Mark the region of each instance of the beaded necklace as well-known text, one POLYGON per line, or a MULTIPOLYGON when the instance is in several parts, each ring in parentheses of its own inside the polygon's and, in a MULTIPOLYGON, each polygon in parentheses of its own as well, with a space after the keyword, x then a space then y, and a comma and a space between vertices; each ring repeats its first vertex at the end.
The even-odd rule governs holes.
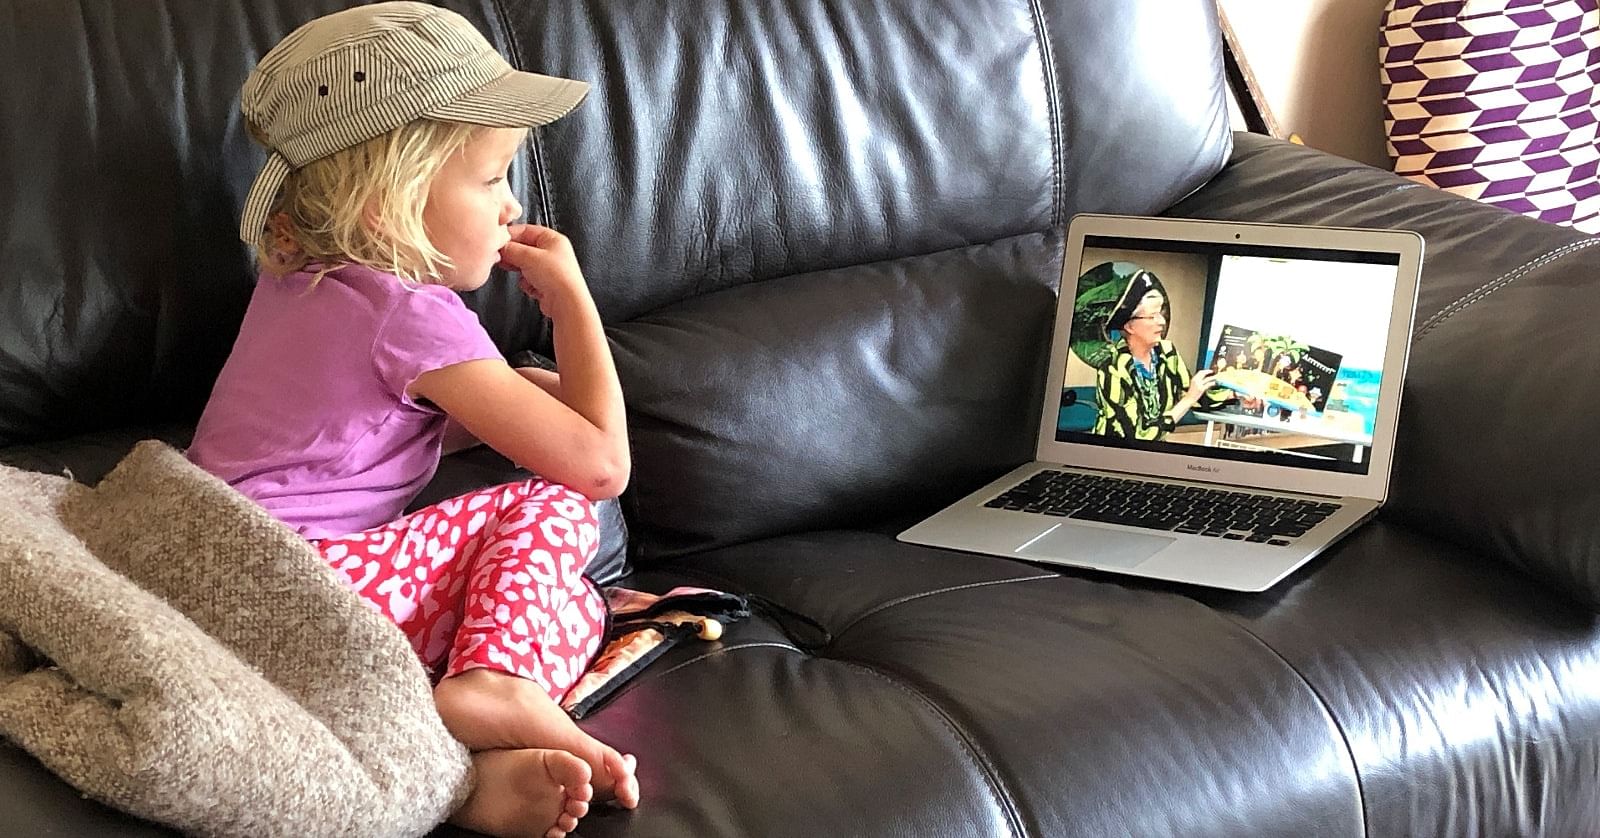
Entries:
POLYGON ((1148 366, 1134 355, 1134 374, 1132 379, 1140 407, 1140 412, 1146 423, 1155 424, 1162 410, 1159 389, 1159 382, 1156 369, 1160 362, 1160 354, 1158 346, 1151 349, 1151 360, 1148 366))

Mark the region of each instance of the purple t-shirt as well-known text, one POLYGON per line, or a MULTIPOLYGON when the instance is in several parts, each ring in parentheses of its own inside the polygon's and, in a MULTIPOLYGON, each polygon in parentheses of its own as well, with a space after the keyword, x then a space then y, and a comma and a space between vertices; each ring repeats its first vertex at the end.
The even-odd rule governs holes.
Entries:
POLYGON ((264 273, 257 283, 235 345, 213 389, 188 452, 188 459, 231 485, 310 539, 342 535, 381 525, 397 518, 437 470, 446 418, 440 410, 407 396, 405 390, 420 374, 465 361, 501 357, 477 317, 454 292, 441 286, 408 284, 393 275, 360 266, 337 267, 307 291, 317 265, 279 279, 264 273))

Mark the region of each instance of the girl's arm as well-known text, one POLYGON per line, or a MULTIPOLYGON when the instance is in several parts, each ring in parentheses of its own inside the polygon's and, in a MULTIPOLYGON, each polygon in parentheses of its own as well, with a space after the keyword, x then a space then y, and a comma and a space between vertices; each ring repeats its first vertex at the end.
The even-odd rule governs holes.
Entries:
POLYGON ((528 380, 558 399, 561 399, 561 384, 559 372, 536 367, 515 367, 515 371, 528 380))
POLYGON ((412 384, 411 393, 433 402, 477 438, 525 468, 599 501, 622 493, 630 474, 630 460, 621 390, 600 320, 566 237, 545 227, 512 226, 513 241, 504 251, 505 260, 522 273, 522 289, 537 300, 553 322, 555 351, 561 372, 555 382, 559 397, 546 389, 552 378, 516 371, 499 359, 470 361, 424 373, 412 384))
POLYGON ((448 455, 476 447, 483 443, 468 431, 455 419, 447 417, 445 430, 442 442, 442 455, 448 455))
MULTIPOLYGON (((442 446, 442 453, 448 455, 472 448, 482 444, 481 440, 472 435, 461 423, 453 418, 448 418, 442 446)), ((560 379, 556 372, 536 367, 515 367, 515 371, 553 396, 560 400, 560 379)))

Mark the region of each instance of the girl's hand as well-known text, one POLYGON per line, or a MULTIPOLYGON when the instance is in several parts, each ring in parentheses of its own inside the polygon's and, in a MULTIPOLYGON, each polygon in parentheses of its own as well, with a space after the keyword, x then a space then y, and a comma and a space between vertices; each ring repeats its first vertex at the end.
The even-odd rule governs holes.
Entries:
POLYGON ((512 225, 508 228, 512 240, 500 251, 502 267, 520 274, 519 286, 523 292, 546 308, 552 303, 559 304, 575 294, 587 295, 587 289, 569 239, 558 231, 539 225, 512 225))

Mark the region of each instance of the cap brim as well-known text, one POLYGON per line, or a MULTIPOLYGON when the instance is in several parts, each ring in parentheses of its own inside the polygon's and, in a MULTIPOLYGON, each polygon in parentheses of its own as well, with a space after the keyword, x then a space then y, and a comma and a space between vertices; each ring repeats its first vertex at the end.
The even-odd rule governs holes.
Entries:
POLYGON ((271 206, 291 169, 289 164, 278 152, 270 151, 266 161, 253 184, 241 212, 240 239, 246 243, 255 245, 266 226, 271 206))
POLYGON ((590 88, 586 82, 520 71, 514 71, 427 113, 430 118, 496 127, 536 127, 548 124, 566 115, 584 99, 590 88))

